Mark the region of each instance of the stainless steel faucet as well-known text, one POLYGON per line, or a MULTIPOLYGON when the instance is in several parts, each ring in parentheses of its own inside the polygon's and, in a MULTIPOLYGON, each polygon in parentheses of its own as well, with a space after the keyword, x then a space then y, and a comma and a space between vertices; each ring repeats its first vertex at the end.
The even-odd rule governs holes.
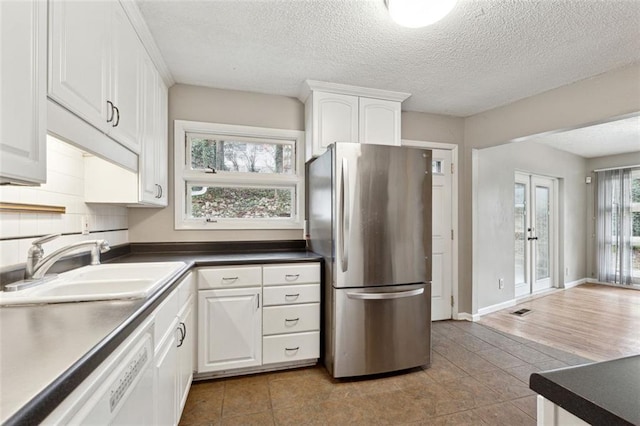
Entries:
POLYGON ((90 240, 73 243, 67 246, 61 248, 44 257, 44 251, 41 245, 62 236, 60 234, 53 234, 42 237, 33 242, 28 252, 25 275, 25 280, 15 283, 9 284, 5 286, 5 291, 14 291, 34 286, 46 281, 44 278, 47 271, 64 255, 84 246, 93 246, 91 250, 91 265, 96 265, 100 264, 100 254, 110 250, 109 244, 104 240, 90 240))

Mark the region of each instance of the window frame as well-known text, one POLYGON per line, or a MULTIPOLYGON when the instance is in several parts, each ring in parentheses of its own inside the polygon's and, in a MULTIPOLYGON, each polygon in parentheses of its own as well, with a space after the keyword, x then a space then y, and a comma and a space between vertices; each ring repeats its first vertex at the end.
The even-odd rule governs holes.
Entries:
POLYGON ((305 212, 304 153, 304 131, 212 123, 181 120, 174 120, 174 230, 288 229, 303 229, 305 212), (257 173, 233 172, 205 173, 201 170, 192 170, 186 159, 191 157, 187 150, 187 135, 206 136, 228 136, 246 140, 257 139, 265 139, 270 142, 279 141, 291 141, 295 150, 294 161, 295 174, 257 173), (294 199, 292 203, 292 218, 218 218, 208 223, 205 219, 193 219, 187 217, 188 207, 187 184, 210 186, 220 186, 294 189, 294 199))

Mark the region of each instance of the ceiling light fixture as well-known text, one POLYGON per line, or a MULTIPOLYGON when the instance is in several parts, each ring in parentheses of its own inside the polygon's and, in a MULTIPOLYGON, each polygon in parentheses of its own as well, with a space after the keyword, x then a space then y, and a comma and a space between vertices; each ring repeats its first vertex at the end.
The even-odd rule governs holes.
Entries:
POLYGON ((389 12, 391 18, 399 25, 411 28, 417 28, 430 25, 444 18, 455 6, 457 0, 384 0, 389 12))

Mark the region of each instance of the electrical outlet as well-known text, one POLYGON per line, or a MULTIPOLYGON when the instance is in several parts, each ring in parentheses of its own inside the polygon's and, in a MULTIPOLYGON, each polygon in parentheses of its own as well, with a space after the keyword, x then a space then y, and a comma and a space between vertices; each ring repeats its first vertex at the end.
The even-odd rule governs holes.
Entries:
POLYGON ((504 287, 504 280, 505 279, 501 278, 498 280, 499 288, 499 289, 503 289, 504 287))
POLYGON ((88 235, 89 233, 89 226, 90 228, 89 220, 89 216, 83 215, 85 216, 81 216, 81 231, 82 235, 88 235))

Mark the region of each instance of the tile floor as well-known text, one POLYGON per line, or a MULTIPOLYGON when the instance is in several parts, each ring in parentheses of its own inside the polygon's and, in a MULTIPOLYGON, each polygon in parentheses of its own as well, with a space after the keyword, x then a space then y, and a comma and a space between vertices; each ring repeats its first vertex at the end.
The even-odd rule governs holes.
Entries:
POLYGON ((366 425, 382 424, 405 425, 536 425, 536 396, 528 387, 528 377, 532 372, 591 362, 587 359, 524 339, 503 333, 478 324, 464 321, 445 321, 433 323, 432 342, 432 366, 425 369, 420 368, 400 373, 359 380, 336 380, 331 378, 321 366, 241 377, 195 382, 191 389, 180 424, 185 425, 366 425))

